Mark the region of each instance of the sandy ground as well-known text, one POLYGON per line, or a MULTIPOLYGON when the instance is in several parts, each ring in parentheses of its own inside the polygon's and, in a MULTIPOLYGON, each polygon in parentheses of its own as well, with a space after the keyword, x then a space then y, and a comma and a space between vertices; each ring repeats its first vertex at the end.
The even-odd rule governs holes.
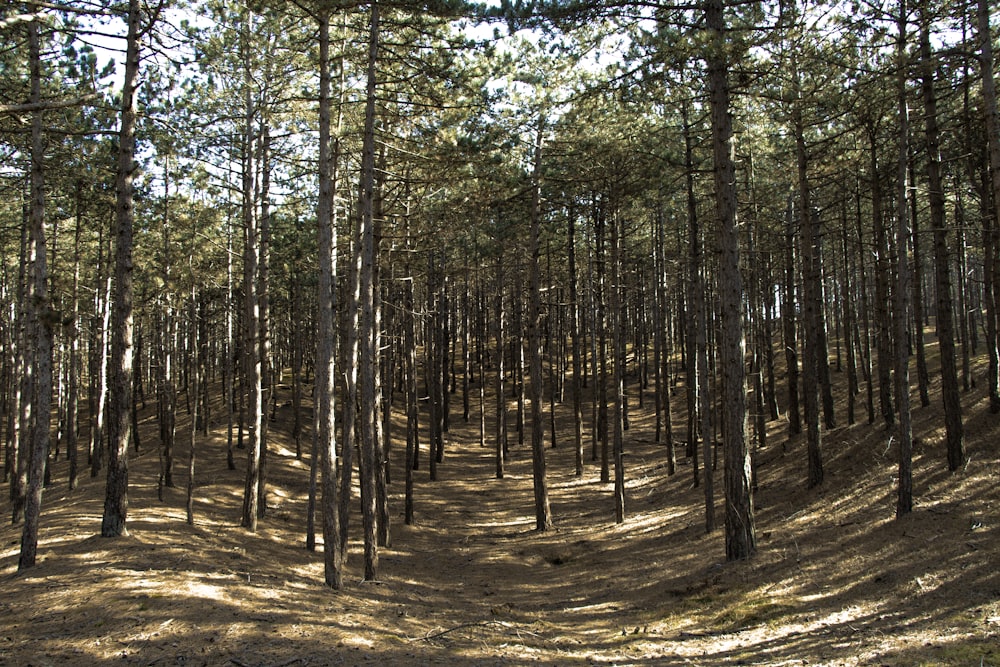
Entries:
MULTIPOLYGON (((946 472, 938 405, 916 410, 915 513, 901 521, 894 520, 896 447, 880 426, 846 425, 825 434, 826 482, 820 489, 806 492, 804 442, 787 440, 782 422, 774 422, 767 446, 758 452, 757 556, 748 562, 724 563, 723 530, 704 534, 704 491, 692 487, 690 462, 681 457, 676 476, 666 476, 665 447, 653 443, 649 413, 633 406, 632 428, 626 433, 627 521, 616 526, 610 485, 600 483, 598 465, 589 461, 583 478, 574 476, 567 405, 556 406, 563 445, 546 451, 555 530, 539 534, 534 529, 529 448, 513 443, 506 479, 495 480, 492 449, 479 447, 478 426, 454 415, 438 482, 429 482, 425 466, 416 475, 416 526, 403 526, 399 440, 394 455, 392 546, 381 551, 379 581, 362 583, 360 545, 353 541, 342 592, 322 586, 322 554, 304 549, 308 460, 296 461, 289 436, 291 407, 283 407, 271 425, 270 489, 267 515, 254 535, 239 527, 245 461, 236 472, 225 469, 224 424, 198 442, 196 524, 185 524, 186 443, 176 469, 177 487, 156 501, 157 458, 153 417, 143 419, 145 452, 132 459, 130 537, 105 540, 99 534, 104 480, 85 478, 77 491, 64 491, 65 461, 55 463, 55 483, 45 494, 38 566, 16 574, 20 527, 0 528, 0 665, 520 665, 1000 665, 1000 430, 979 389, 964 395, 969 463, 954 475, 946 472)), ((716 472, 716 515, 721 522, 722 472, 716 472)), ((5 484, 0 516, 10 515, 5 484)))

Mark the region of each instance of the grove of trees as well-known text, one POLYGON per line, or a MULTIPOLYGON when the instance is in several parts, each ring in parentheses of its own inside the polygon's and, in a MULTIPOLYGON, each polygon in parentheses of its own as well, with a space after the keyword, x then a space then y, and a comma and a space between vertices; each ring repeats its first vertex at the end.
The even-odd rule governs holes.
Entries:
POLYGON ((289 401, 296 457, 310 460, 310 510, 302 522, 307 548, 323 547, 326 585, 341 588, 349 539, 363 541, 364 579, 377 579, 380 549, 389 541, 389 484, 405 484, 405 521, 414 521, 413 485, 434 483, 446 459, 451 421, 474 421, 502 479, 512 446, 531 452, 536 530, 559 525, 546 486, 546 449, 572 446, 577 474, 594 465, 617 522, 627 517, 629 407, 652 399, 656 439, 671 475, 684 457, 705 497, 705 529, 716 531, 714 469, 723 469, 723 538, 727 560, 754 556, 754 456, 775 421, 807 444, 801 484, 824 484, 823 433, 849 422, 890 431, 899 463, 896 516, 913 510, 912 443, 918 437, 940 447, 940 466, 954 472, 965 464, 961 393, 986 382, 991 414, 1000 412, 999 332, 1000 146, 995 83, 997 31, 987 0, 617 2, 596 0, 477 5, 458 0, 338 2, 327 0, 23 1, 0 8, 0 306, 0 424, 13 523, 23 522, 20 568, 34 565, 45 485, 77 486, 81 474, 108 480, 101 536, 128 534, 128 457, 154 449, 160 461, 160 489, 187 481, 187 521, 195 522, 196 459, 219 456, 246 475, 241 526, 252 532, 268 516, 268 416, 289 401), (940 434, 914 432, 911 413, 935 401, 944 408, 940 434), (138 412, 154 405, 159 438, 140 439, 138 412), (833 372, 847 374, 846 413, 834 409, 833 372), (573 428, 557 429, 555 405, 572 404, 573 428), (225 451, 205 448, 209 430, 225 433, 225 451), (49 474, 60 457, 70 461, 66 480, 49 474), (388 465, 396 447, 405 448, 404 470, 388 465), (191 416, 191 433, 177 430, 181 413, 191 416), (986 374, 970 362, 985 349, 986 374))

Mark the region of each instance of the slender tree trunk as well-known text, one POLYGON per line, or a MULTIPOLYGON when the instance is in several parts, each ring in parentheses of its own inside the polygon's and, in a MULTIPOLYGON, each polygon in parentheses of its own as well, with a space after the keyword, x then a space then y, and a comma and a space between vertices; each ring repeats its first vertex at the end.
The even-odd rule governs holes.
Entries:
POLYGON ((856 423, 856 399, 859 389, 857 370, 857 356, 855 352, 855 345, 856 341, 854 336, 856 315, 855 307, 854 260, 848 248, 847 213, 847 205, 845 200, 841 208, 841 216, 842 248, 844 260, 844 276, 841 295, 844 305, 844 345, 846 353, 848 382, 848 404, 847 409, 849 426, 856 423))
MULTIPOLYGON (((31 266, 27 292, 29 320, 30 343, 23 353, 34 361, 34 392, 22 399, 32 401, 32 425, 29 432, 27 489, 25 493, 24 520, 17 571, 22 571, 35 565, 45 468, 50 445, 50 432, 52 381, 52 357, 54 314, 49 298, 45 227, 45 200, 43 111, 37 110, 32 113, 30 172, 30 196, 29 211, 31 266)), ((32 21, 28 26, 29 36, 31 101, 37 103, 41 102, 41 42, 39 21, 32 21)))
POLYGON ((613 356, 612 380, 614 385, 615 406, 613 413, 612 440, 612 454, 614 462, 614 499, 616 523, 624 523, 626 506, 624 464, 624 435, 625 367, 626 343, 624 312, 621 302, 622 288, 620 234, 620 216, 614 211, 611 215, 610 261, 611 265, 611 288, 609 292, 609 305, 611 312, 611 325, 613 356))
POLYGON ((804 338, 804 359, 802 371, 802 388, 807 436, 807 486, 812 488, 822 484, 824 477, 822 454, 822 436, 819 401, 820 383, 820 364, 824 362, 825 348, 822 344, 821 329, 823 325, 822 276, 819 245, 821 241, 818 214, 812 210, 810 185, 808 178, 808 158, 804 135, 804 124, 801 112, 798 65, 794 57, 792 61, 794 94, 791 114, 796 143, 799 201, 800 238, 802 271, 802 314, 804 338))
POLYGON ((139 0, 129 0, 128 31, 119 141, 119 160, 116 187, 117 194, 116 215, 115 297, 113 304, 113 325, 111 352, 110 412, 109 419, 110 441, 106 493, 101 532, 102 536, 108 537, 128 535, 126 525, 128 506, 128 471, 127 450, 130 438, 130 418, 132 394, 132 332, 133 316, 132 261, 133 239, 133 179, 137 168, 134 160, 136 141, 136 96, 139 66, 139 35, 140 7, 139 0))
POLYGON ((574 431, 575 470, 576 476, 582 476, 584 465, 583 423, 581 378, 583 362, 580 335, 577 270, 576 265, 576 244, 575 240, 576 220, 575 209, 571 206, 567 221, 567 246, 569 287, 570 329, 572 361, 571 397, 573 407, 574 431))
MULTIPOLYGON (((383 327, 383 291, 381 287, 382 262, 381 257, 382 222, 385 218, 382 205, 382 184, 380 178, 376 182, 373 222, 374 232, 374 249, 372 287, 372 295, 374 315, 374 374, 375 445, 376 537, 378 547, 389 547, 391 536, 388 485, 391 481, 389 463, 391 444, 391 396, 393 384, 392 369, 393 361, 392 346, 388 345, 383 349, 383 330, 389 330, 390 324, 383 327)), ((385 173, 385 157, 383 151, 376 173, 385 173)))
POLYGON ((442 289, 437 282, 438 270, 435 266, 433 254, 428 259, 427 288, 427 314, 425 332, 425 359, 424 370, 428 394, 429 420, 428 447, 429 478, 432 482, 437 480, 438 443, 442 442, 441 425, 441 400, 442 391, 441 384, 442 378, 438 361, 441 341, 440 334, 441 302, 438 293, 442 289))
POLYGON ((372 1, 371 8, 367 69, 367 87, 362 152, 359 212, 360 269, 359 282, 360 306, 359 344, 360 362, 359 374, 360 394, 360 471, 364 552, 364 579, 371 582, 377 579, 378 559, 377 528, 377 474, 379 445, 376 435, 376 378, 378 359, 378 338, 374 291, 377 287, 374 282, 376 254, 374 210, 375 166, 375 128, 376 68, 379 46, 379 4, 372 1))
MULTIPOLYGON (((301 461, 303 456, 302 445, 302 434, 303 430, 302 415, 302 401, 303 389, 302 375, 304 351, 303 346, 303 332, 293 323, 290 331, 292 348, 291 355, 292 405, 293 416, 292 437, 294 442, 296 459, 301 461)), ((301 313, 303 306, 301 296, 301 281, 297 270, 293 270, 290 278, 289 305, 292 313, 301 313)), ((302 262, 303 258, 299 256, 296 261, 302 262)))
MULTIPOLYGON (((924 341, 924 327, 926 319, 924 306, 923 269, 923 260, 921 250, 921 241, 919 231, 919 218, 916 198, 917 194, 916 189, 912 187, 912 205, 908 207, 910 214, 911 236, 913 249, 912 298, 913 319, 915 328, 914 332, 916 355, 916 365, 921 407, 930 406, 929 389, 929 373, 927 365, 924 341)), ((915 182, 914 176, 913 159, 908 159, 908 175, 910 184, 915 182)))
POLYGON ((496 260, 496 286, 494 322, 494 333, 496 348, 496 364, 495 393, 496 408, 495 425, 495 477, 502 480, 505 475, 504 467, 507 448, 507 406, 504 382, 505 372, 504 364, 505 356, 506 336, 504 324, 506 320, 503 305, 503 265, 502 257, 498 256, 496 260))
POLYGON ((461 323, 461 332, 462 376, 462 388, 463 422, 468 423, 470 419, 471 404, 470 399, 470 374, 471 370, 470 357, 470 315, 472 296, 469 287, 469 270, 467 265, 464 272, 464 289, 461 299, 462 304, 461 323))
POLYGON ((340 590, 342 584, 342 557, 336 465, 335 392, 336 327, 335 312, 335 278, 336 274, 335 251, 336 244, 333 214, 333 195, 335 188, 335 163, 331 164, 330 143, 330 100, 329 13, 323 10, 319 15, 320 63, 318 198, 317 205, 317 242, 319 253, 317 307, 318 328, 316 342, 315 383, 315 430, 311 479, 315 478, 316 457, 318 453, 322 493, 321 504, 324 547, 324 585, 340 590))
POLYGON ((227 470, 236 470, 233 433, 235 424, 235 381, 238 364, 238 357, 234 349, 234 330, 234 318, 233 305, 234 301, 233 256, 233 235, 231 214, 227 212, 226 228, 227 262, 226 317, 226 338, 223 346, 225 358, 223 366, 223 379, 227 418, 227 470))
POLYGON ((29 268, 33 251, 29 234, 31 225, 29 204, 24 213, 26 217, 21 233, 17 294, 17 334, 18 341, 16 374, 20 376, 15 403, 16 414, 12 416, 14 437, 10 447, 15 459, 11 467, 13 474, 10 487, 11 510, 11 523, 16 524, 23 519, 29 478, 29 462, 31 447, 31 430, 35 376, 32 348, 31 310, 28 304, 29 283, 32 279, 29 268))
POLYGON ((967 255, 964 212, 961 193, 956 188, 955 205, 955 221, 957 248, 956 266, 957 280, 956 291, 961 363, 961 383, 963 392, 968 392, 974 384, 971 374, 970 343, 970 321, 972 317, 968 304, 967 255))
POLYGON ((876 366, 878 377, 879 405, 884 422, 889 428, 895 424, 895 410, 892 399, 893 390, 891 372, 893 364, 889 281, 890 277, 889 247, 883 210, 882 176, 880 172, 877 158, 880 148, 876 128, 873 124, 869 129, 871 160, 871 173, 872 219, 876 254, 875 285, 874 323, 878 328, 876 351, 876 366))
POLYGON ((539 263, 540 251, 539 241, 541 224, 540 197, 542 154, 542 137, 545 126, 544 117, 539 120, 535 145, 531 214, 531 226, 528 252, 530 260, 528 285, 529 297, 529 313, 527 343, 530 369, 531 397, 530 395, 532 430, 531 436, 532 452, 532 464, 536 530, 543 531, 550 529, 553 524, 546 480, 546 465, 543 438, 542 402, 543 387, 541 337, 542 312, 539 263))
POLYGON ((80 348, 80 308, 79 297, 80 275, 80 256, 82 221, 82 184, 77 182, 76 216, 74 234, 72 294, 72 322, 70 326, 68 385, 69 394, 67 400, 67 428, 66 432, 67 454, 69 465, 68 486, 70 490, 76 489, 79 481, 78 446, 79 389, 81 365, 80 348))
POLYGON ((256 351, 260 360, 261 376, 260 389, 260 407, 261 411, 259 445, 259 481, 257 485, 257 518, 262 519, 266 516, 267 504, 268 415, 276 404, 274 395, 275 385, 271 363, 271 356, 270 275, 269 259, 271 226, 269 201, 270 179, 270 136, 268 120, 261 121, 260 154, 259 167, 261 171, 259 241, 257 288, 259 313, 258 334, 259 347, 256 351))
MULTIPOLYGON (((869 294, 867 278, 867 267, 862 254, 857 270, 859 281, 861 323, 862 331, 859 331, 859 349, 863 350, 862 359, 862 366, 863 376, 866 383, 866 409, 869 425, 875 423, 874 394, 872 364, 871 328, 870 321, 869 294)), ((858 246, 865 247, 862 216, 860 187, 856 185, 855 192, 856 214, 855 216, 858 246)))
MULTIPOLYGON (((699 361, 698 340, 704 326, 704 283, 701 271, 703 262, 701 250, 701 239, 694 186, 693 146, 688 115, 687 101, 683 99, 681 108, 685 147, 685 170, 688 238, 687 297, 689 311, 686 315, 686 329, 687 357, 686 361, 688 429, 686 449, 692 463, 693 484, 696 488, 700 483, 697 448, 703 389, 704 378, 699 361)), ((710 520, 706 514, 706 528, 710 520)), ((702 433, 703 438, 710 435, 702 433)))
POLYGON ((924 104, 925 135, 928 160, 927 164, 931 223, 934 233, 934 250, 938 332, 942 379, 942 396, 944 404, 948 469, 955 472, 964 462, 964 430, 955 354, 953 308, 951 292, 950 257, 948 246, 943 185, 940 175, 939 135, 935 81, 935 64, 930 45, 930 20, 926 1, 920 4, 920 53, 922 69, 922 93, 924 104))
POLYGON ((991 413, 1000 413, 1000 343, 998 339, 998 305, 1000 301, 1000 287, 997 283, 997 266, 996 255, 1000 232, 1000 120, 998 114, 997 94, 993 70, 994 63, 993 46, 989 22, 990 16, 988 0, 977 0, 977 27, 984 113, 988 147, 990 183, 993 204, 992 219, 984 228, 985 243, 984 268, 984 297, 986 301, 987 335, 987 345, 989 357, 988 376, 988 389, 991 413))
POLYGON ((725 496, 726 556, 729 561, 750 558, 757 551, 751 486, 751 464, 746 438, 746 421, 743 325, 742 319, 743 289, 740 271, 732 133, 724 16, 725 0, 706 0, 705 11, 707 27, 711 34, 707 64, 711 117, 715 191, 720 257, 720 287, 721 333, 719 343, 722 379, 723 429, 725 436, 725 496))
POLYGON ((912 511, 912 429, 909 390, 909 357, 906 343, 911 293, 907 245, 910 235, 907 207, 909 140, 909 121, 907 105, 907 66, 906 1, 899 1, 897 60, 899 144, 897 162, 896 220, 897 224, 896 236, 897 254, 895 302, 895 347, 896 399, 899 417, 898 424, 899 448, 896 517, 901 518, 912 511))
POLYGON ((164 178, 164 201, 162 227, 162 265, 161 276, 164 287, 160 350, 161 356, 159 386, 159 419, 161 446, 160 460, 161 468, 158 483, 158 500, 163 501, 162 486, 173 487, 173 460, 176 428, 176 394, 175 377, 177 341, 176 320, 174 310, 174 300, 170 290, 172 283, 171 249, 173 245, 170 234, 169 213, 169 185, 170 163, 168 155, 165 159, 164 178))
POLYGON ((191 291, 191 312, 194 316, 190 325, 190 330, 194 337, 192 348, 194 355, 192 363, 192 380, 190 386, 190 391, 195 398, 191 402, 192 410, 191 415, 186 502, 186 521, 188 525, 194 525, 194 501, 197 435, 198 435, 199 394, 201 381, 201 365, 202 358, 201 341, 202 327, 201 322, 205 314, 204 309, 198 305, 199 298, 195 287, 191 291))
POLYGON ((654 296, 654 377, 656 397, 657 427, 657 436, 663 431, 663 439, 666 445, 667 473, 672 476, 676 471, 676 457, 671 415, 671 404, 670 393, 671 387, 668 358, 667 294, 666 289, 667 284, 663 211, 660 207, 656 215, 654 241, 654 246, 656 285, 654 296))
MULTIPOLYGON (((780 417, 777 399, 774 347, 773 345, 776 290, 781 283, 776 284, 769 284, 764 292, 764 317, 763 326, 765 366, 767 373, 767 379, 765 387, 765 399, 767 406, 768 419, 773 422, 780 417)), ((774 267, 773 256, 769 251, 766 255, 766 263, 765 276, 774 276, 774 267)))
MULTIPOLYGON (((94 398, 90 454, 90 476, 95 479, 104 465, 107 432, 109 381, 110 347, 112 312, 112 288, 113 280, 110 267, 106 267, 108 273, 100 290, 95 296, 100 320, 93 318, 98 332, 95 342, 96 386, 93 392, 94 398)), ((106 264, 99 251, 98 269, 106 264)), ((102 249, 104 245, 103 234, 100 233, 98 242, 102 249)))
POLYGON ((407 273, 404 302, 404 392, 406 405, 407 427, 405 470, 404 524, 410 525, 414 524, 414 489, 413 462, 419 445, 418 400, 417 394, 416 361, 414 282, 410 271, 409 260, 407 260, 406 275, 407 273))
POLYGON ((241 47, 246 79, 244 83, 245 101, 244 133, 242 151, 242 215, 244 231, 243 285, 244 297, 244 339, 243 352, 248 392, 247 407, 247 461, 241 525, 251 531, 256 531, 259 512, 260 467, 263 441, 263 413, 262 360, 259 353, 260 329, 260 298, 258 292, 258 279, 260 256, 259 224, 254 208, 253 167, 253 121, 254 107, 251 100, 250 63, 250 15, 244 18, 241 47))
POLYGON ((596 386, 594 390, 597 397, 597 430, 600 447, 600 481, 607 484, 610 480, 608 429, 607 360, 608 355, 607 334, 607 319, 605 309, 606 290, 605 231, 604 211, 597 211, 595 219, 595 233, 596 237, 595 262, 597 266, 595 292, 595 301, 594 326, 597 342, 597 372, 595 376, 596 386))
MULTIPOLYGON (((352 234, 353 253, 351 257, 347 279, 348 291, 345 307, 345 331, 342 356, 344 370, 342 374, 344 379, 341 449, 341 460, 339 468, 339 527, 342 564, 346 563, 348 552, 349 512, 352 495, 352 482, 354 463, 354 454, 357 442, 358 375, 359 363, 359 331, 360 275, 361 251, 358 234, 352 234)), ((338 170, 340 128, 342 122, 338 119, 338 130, 332 167, 334 171, 338 170)), ((345 68, 342 60, 340 67, 342 102, 338 111, 338 117, 342 114, 345 68)), ((360 221, 359 216, 354 219, 360 221)))
POLYGON ((799 369, 796 319, 793 315, 796 309, 795 292, 795 237, 793 199, 789 193, 785 216, 786 218, 784 277, 781 306, 785 358, 787 370, 787 383, 788 403, 787 414, 790 437, 801 433, 802 429, 799 401, 799 369))

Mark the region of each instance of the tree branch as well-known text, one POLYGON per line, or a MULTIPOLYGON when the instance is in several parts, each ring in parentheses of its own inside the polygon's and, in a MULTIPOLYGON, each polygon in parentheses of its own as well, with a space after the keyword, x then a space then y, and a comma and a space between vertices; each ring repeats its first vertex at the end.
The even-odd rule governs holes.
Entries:
POLYGON ((30 103, 7 105, 0 105, 0 114, 12 114, 25 113, 43 110, 47 110, 67 108, 81 105, 99 98, 98 93, 92 93, 81 97, 61 100, 50 100, 34 103, 30 103))

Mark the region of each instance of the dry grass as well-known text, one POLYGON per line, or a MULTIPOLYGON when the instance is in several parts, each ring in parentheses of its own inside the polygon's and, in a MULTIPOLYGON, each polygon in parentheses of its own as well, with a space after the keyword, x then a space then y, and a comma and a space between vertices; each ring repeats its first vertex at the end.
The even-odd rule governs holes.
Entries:
MULTIPOLYGON (((895 450, 888 433, 876 425, 844 426, 825 434, 826 484, 806 492, 804 443, 785 439, 778 421, 758 459, 757 529, 760 553, 750 562, 724 563, 723 533, 703 534, 703 491, 691 488, 689 463, 668 478, 661 447, 652 444, 650 417, 635 410, 627 435, 628 520, 616 526, 610 486, 599 484, 596 463, 576 479, 571 448, 548 449, 550 490, 557 529, 544 533, 534 532, 529 450, 515 448, 506 479, 495 480, 490 450, 479 448, 475 429, 455 417, 438 483, 418 472, 416 526, 402 526, 401 473, 393 486, 392 547, 381 551, 381 581, 361 583, 359 545, 353 543, 343 592, 323 588, 321 554, 303 549, 307 464, 293 459, 287 407, 272 424, 271 488, 268 515, 255 535, 238 528, 243 471, 226 471, 222 428, 200 444, 195 527, 185 525, 182 489, 168 489, 164 504, 156 501, 157 454, 148 450, 132 461, 130 538, 99 538, 103 479, 85 480, 75 492, 63 491, 64 462, 55 466, 57 485, 46 491, 38 567, 16 574, 19 527, 0 529, 0 663, 12 665, 85 664, 200 665, 508 665, 534 662, 562 665, 1000 665, 999 417, 988 413, 981 388, 964 396, 969 463, 949 475, 938 429, 941 401, 915 412, 918 446, 915 463, 916 512, 901 521, 894 520, 895 450)), ((568 406, 557 406, 560 422, 566 425, 568 406)))

